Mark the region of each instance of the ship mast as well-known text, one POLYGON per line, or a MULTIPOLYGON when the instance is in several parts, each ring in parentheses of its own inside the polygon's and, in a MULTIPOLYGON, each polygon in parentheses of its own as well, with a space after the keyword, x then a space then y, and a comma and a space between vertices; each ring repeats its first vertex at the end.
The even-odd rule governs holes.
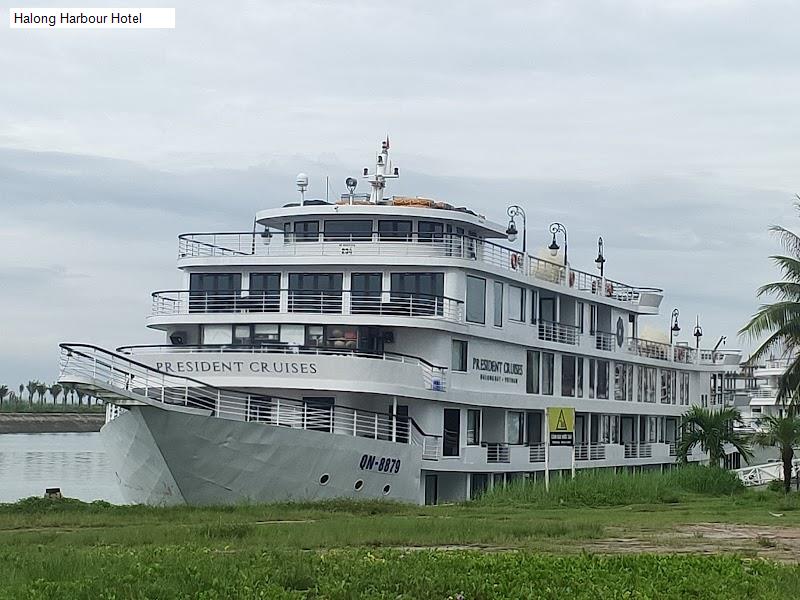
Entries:
POLYGON ((377 156, 375 171, 370 174, 368 167, 364 167, 363 176, 368 179, 372 187, 370 198, 370 202, 376 204, 382 203, 384 196, 384 191, 386 184, 386 179, 395 178, 399 178, 399 169, 392 165, 389 158, 389 151, 390 145, 388 136, 381 144, 381 149, 377 156))

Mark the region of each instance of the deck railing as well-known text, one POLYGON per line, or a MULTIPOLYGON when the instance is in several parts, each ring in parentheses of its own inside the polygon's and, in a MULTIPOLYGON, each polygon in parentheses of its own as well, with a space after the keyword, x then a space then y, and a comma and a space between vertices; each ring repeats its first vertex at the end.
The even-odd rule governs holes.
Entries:
POLYGON ((61 344, 60 376, 58 381, 71 382, 104 396, 115 395, 132 400, 140 398, 170 406, 180 406, 205 411, 211 416, 233 420, 257 422, 278 426, 319 431, 422 446, 430 455, 439 445, 435 438, 422 432, 412 418, 341 406, 323 406, 317 403, 257 394, 209 385, 199 380, 163 372, 133 360, 129 357, 86 344, 61 344))
POLYGON ((531 443, 529 447, 529 463, 535 463, 544 462, 545 458, 545 444, 540 442, 541 443, 531 443))
POLYGON ((597 350, 614 351, 616 344, 616 336, 611 333, 597 330, 594 334, 595 336, 595 346, 597 350))
POLYGON ((577 345, 579 341, 579 328, 576 326, 555 322, 540 320, 538 324, 539 340, 550 341, 572 345, 577 345))
POLYGON ((575 445, 574 449, 576 461, 601 460, 605 460, 606 456, 606 446, 603 444, 594 444, 584 443, 575 445))
POLYGON ((487 463, 510 463, 510 450, 507 443, 503 443, 485 442, 487 457, 487 463))
POLYGON ((648 358, 669 361, 672 356, 672 347, 668 344, 637 338, 628 338, 628 349, 631 353, 648 358))
POLYGON ((285 289, 266 292, 245 291, 221 292, 208 292, 185 290, 165 290, 152 292, 152 316, 193 314, 244 313, 356 314, 425 318, 437 318, 453 322, 463 322, 463 301, 441 296, 411 293, 388 293, 368 294, 345 291, 302 291, 285 289))
POLYGON ((187 233, 179 236, 179 258, 208 257, 228 257, 343 256, 396 256, 428 258, 453 258, 479 262, 547 282, 574 288, 581 291, 603 295, 622 302, 639 303, 643 292, 661 294, 661 289, 637 287, 606 279, 556 263, 518 252, 510 248, 471 236, 448 233, 421 233, 393 234, 379 231, 326 234, 322 232, 315 234, 289 234, 275 232, 233 232, 187 233))

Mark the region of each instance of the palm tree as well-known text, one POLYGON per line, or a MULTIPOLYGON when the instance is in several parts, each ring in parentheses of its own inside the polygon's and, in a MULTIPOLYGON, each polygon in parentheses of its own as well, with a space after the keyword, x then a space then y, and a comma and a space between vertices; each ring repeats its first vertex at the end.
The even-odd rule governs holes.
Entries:
POLYGON ((39 404, 43 403, 43 401, 48 389, 45 384, 38 382, 36 388, 36 395, 37 393, 39 404))
MULTIPOLYGON (((763 285, 757 291, 758 297, 771 296, 775 298, 774 302, 761 305, 751 319, 739 332, 753 341, 760 340, 765 333, 767 336, 752 354, 748 362, 752 364, 759 359, 779 349, 793 358, 779 381, 778 400, 793 400, 796 392, 800 391, 800 236, 783 227, 775 225, 769 228, 779 239, 787 255, 778 255, 770 257, 781 271, 782 280, 763 285)), ((795 202, 795 207, 800 213, 800 202, 795 202)))
POLYGON ((734 423, 741 420, 741 415, 737 409, 729 407, 716 410, 695 406, 683 415, 681 425, 681 438, 677 448, 677 456, 682 463, 687 462, 689 453, 695 445, 700 445, 702 451, 709 453, 709 464, 718 467, 725 454, 724 449, 725 444, 732 444, 742 457, 747 460, 753 456, 747 439, 744 435, 734 431, 734 423))
POLYGON ((78 406, 82 406, 82 400, 85 394, 80 388, 75 388, 75 392, 78 398, 78 406))
POLYGON ((765 416, 762 421, 765 430, 757 433, 754 437, 754 443, 763 447, 778 447, 783 465, 783 480, 785 493, 789 493, 791 486, 792 466, 794 455, 794 446, 800 445, 800 419, 791 412, 785 416, 776 417, 772 416, 765 416))
POLYGON ((18 396, 21 401, 23 397, 23 391, 25 388, 23 384, 20 384, 18 388, 19 390, 19 394, 18 396))
POLYGON ((3 403, 3 401, 5 397, 9 394, 9 388, 5 385, 0 385, 0 407, 3 403))
POLYGON ((53 400, 53 404, 56 404, 58 397, 61 393, 63 388, 59 383, 55 383, 48 387, 51 396, 53 400))
POLYGON ((36 391, 38 385, 37 381, 32 380, 25 386, 28 392, 29 396, 29 403, 32 404, 33 402, 33 396, 36 391))

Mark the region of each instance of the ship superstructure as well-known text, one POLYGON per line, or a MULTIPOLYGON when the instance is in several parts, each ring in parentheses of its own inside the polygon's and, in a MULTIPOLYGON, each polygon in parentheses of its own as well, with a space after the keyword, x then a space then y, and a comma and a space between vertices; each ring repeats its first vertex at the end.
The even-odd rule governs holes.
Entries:
POLYGON ((661 289, 638 287, 574 268, 562 258, 547 260, 520 251, 508 240, 526 225, 513 210, 511 224, 494 222, 470 210, 423 198, 386 196, 386 180, 400 175, 390 162, 388 139, 377 154, 375 169, 364 169, 371 193, 357 195, 355 179, 347 179, 348 192, 335 203, 305 199, 306 177, 297 177, 302 200, 256 213, 254 231, 235 233, 190 233, 179 236, 178 264, 183 282, 179 289, 154 292, 148 326, 165 332, 163 345, 122 347, 113 352, 86 345, 63 344, 62 377, 109 400, 108 422, 103 429, 126 497, 134 502, 199 504, 336 497, 382 497, 420 503, 459 501, 516 478, 566 475, 585 468, 665 468, 675 463, 680 417, 691 405, 721 406, 739 361, 737 352, 718 352, 641 338, 642 318, 658 314, 663 295, 661 289), (548 445, 547 407, 574 408, 574 446, 548 445))

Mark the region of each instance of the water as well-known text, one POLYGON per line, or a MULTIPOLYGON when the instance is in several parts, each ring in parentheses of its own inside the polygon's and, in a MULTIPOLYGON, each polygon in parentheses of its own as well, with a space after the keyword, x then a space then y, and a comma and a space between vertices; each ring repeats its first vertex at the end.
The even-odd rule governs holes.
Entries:
POLYGON ((122 496, 98 433, 41 433, 37 434, 0 434, 0 502, 12 502, 28 496, 42 496, 47 487, 61 487, 62 495, 87 501, 104 500, 114 503, 123 503, 122 496))

